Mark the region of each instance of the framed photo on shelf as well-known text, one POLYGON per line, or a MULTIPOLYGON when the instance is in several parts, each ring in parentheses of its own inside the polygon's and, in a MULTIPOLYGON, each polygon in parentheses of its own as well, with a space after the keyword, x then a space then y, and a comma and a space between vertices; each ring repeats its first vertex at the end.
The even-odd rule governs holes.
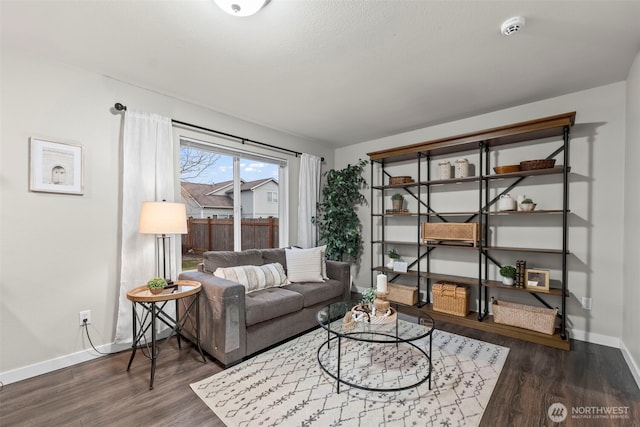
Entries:
POLYGON ((549 291, 549 270, 531 269, 526 269, 525 280, 525 288, 529 289, 533 291, 549 291))
POLYGON ((30 142, 30 178, 29 191, 80 195, 83 194, 83 146, 43 140, 31 137, 30 142))

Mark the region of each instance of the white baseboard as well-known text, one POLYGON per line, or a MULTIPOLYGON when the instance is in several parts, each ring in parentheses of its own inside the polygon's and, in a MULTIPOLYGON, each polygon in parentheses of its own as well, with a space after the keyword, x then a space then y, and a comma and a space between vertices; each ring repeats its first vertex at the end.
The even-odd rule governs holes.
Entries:
MULTIPOLYGON (((104 356, 92 349, 89 349, 41 362, 12 370, 0 373, 0 382, 5 385, 9 384, 64 368, 87 361, 95 359, 104 356)), ((102 353, 112 353, 117 352, 131 348, 131 344, 105 344, 96 348, 102 353)))
POLYGON ((620 339, 618 338, 586 331, 572 329, 570 333, 571 338, 582 341, 594 344, 604 345, 609 347, 620 348, 620 339))
MULTIPOLYGON (((55 371, 64 368, 101 357, 108 354, 115 353, 131 349, 131 343, 123 343, 117 344, 113 343, 109 343, 96 348, 99 354, 92 348, 78 352, 12 370, 4 372, 0 372, 0 383, 5 385, 55 371)), ((157 339, 163 339, 168 337, 170 332, 169 328, 159 332, 157 339)))
POLYGON ((639 388, 640 388, 640 369, 638 365, 622 341, 621 340, 621 344, 620 348, 624 358, 639 388))

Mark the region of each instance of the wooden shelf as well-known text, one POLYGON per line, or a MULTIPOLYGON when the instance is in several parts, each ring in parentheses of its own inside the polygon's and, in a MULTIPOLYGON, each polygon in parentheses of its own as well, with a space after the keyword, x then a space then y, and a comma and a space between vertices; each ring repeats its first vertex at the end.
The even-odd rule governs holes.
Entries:
POLYGON ((570 343, 568 339, 562 339, 558 327, 553 335, 549 335, 526 329, 495 323, 492 316, 489 316, 482 321, 478 321, 477 312, 470 312, 466 317, 450 315, 445 313, 434 311, 431 304, 427 304, 419 308, 416 306, 398 306, 398 311, 405 314, 412 315, 418 315, 425 312, 435 320, 459 325, 502 335, 548 346, 564 350, 570 350, 570 343))
POLYGON ((486 147, 491 147, 552 137, 562 136, 565 128, 572 126, 575 122, 575 111, 562 114, 514 124, 429 141, 367 153, 370 160, 384 163, 416 159, 418 153, 434 155, 442 155, 477 149, 479 142, 484 143, 486 147))
MULTIPOLYGON (((568 175, 571 170, 569 166, 569 128, 575 124, 575 111, 561 114, 484 130, 367 153, 371 162, 371 189, 381 191, 380 198, 387 196, 386 190, 403 189, 419 202, 409 205, 416 211, 397 214, 384 209, 384 202, 380 214, 370 214, 379 227, 415 225, 417 230, 414 241, 372 240, 372 254, 376 244, 400 247, 409 255, 415 269, 400 273, 384 266, 372 268, 372 280, 376 270, 388 274, 393 278, 402 277, 418 286, 427 279, 427 289, 436 281, 457 283, 466 286, 474 287, 479 290, 480 307, 486 307, 489 288, 528 293, 536 299, 538 304, 561 304, 560 326, 566 334, 566 299, 569 295, 566 281, 560 287, 542 291, 503 285, 499 280, 483 280, 477 275, 484 275, 480 269, 475 277, 467 277, 415 270, 429 267, 430 259, 427 255, 435 248, 447 248, 455 251, 440 251, 451 260, 462 255, 454 250, 478 250, 478 268, 486 268, 489 262, 497 263, 489 252, 512 252, 509 258, 538 254, 562 258, 562 276, 566 279, 568 247, 568 175), (482 222, 486 229, 483 234, 500 227, 511 220, 497 221, 497 216, 518 216, 517 225, 524 223, 522 215, 536 215, 539 221, 541 215, 555 215, 561 219, 562 244, 561 249, 483 245, 492 240, 480 237, 475 246, 470 243, 479 238, 475 234, 468 241, 462 241, 463 233, 441 234, 437 237, 454 239, 422 241, 420 236, 429 234, 421 232, 426 221, 438 216, 443 223, 450 221, 469 222, 482 222), (562 184, 562 203, 550 206, 562 206, 562 209, 540 209, 532 211, 498 211, 494 205, 497 199, 488 200, 491 191, 505 188, 501 194, 509 192, 526 178, 550 176, 541 183, 562 184), (514 144, 526 145, 551 142, 550 138, 562 140, 562 146, 551 153, 548 158, 558 158, 563 164, 550 168, 521 171, 502 174, 482 174, 492 166, 491 151, 498 147, 514 144), (479 161, 475 171, 478 175, 462 178, 430 179, 434 157, 442 156, 463 155, 467 153, 477 153, 479 161), (478 200, 477 211, 434 212, 431 195, 449 191, 474 192, 478 200), (384 184, 390 174, 385 170, 386 166, 401 161, 396 167, 406 173, 413 170, 417 182, 388 185, 374 185, 374 169, 381 171, 377 183, 384 184), (390 220, 395 216, 408 216, 413 220, 390 220), (422 177, 421 172, 425 166, 429 173, 422 177), (416 163, 409 169, 410 162, 416 163)), ((421 309, 438 319, 569 350, 569 339, 561 339, 558 331, 552 336, 528 330, 494 323, 492 316, 479 321, 475 313, 460 317, 436 312, 428 305, 421 309)), ((532 152, 524 150, 521 160, 527 160, 526 154, 532 152)), ((380 262, 384 265, 385 257, 381 253, 380 262)), ((545 246, 541 239, 538 244, 545 246)))

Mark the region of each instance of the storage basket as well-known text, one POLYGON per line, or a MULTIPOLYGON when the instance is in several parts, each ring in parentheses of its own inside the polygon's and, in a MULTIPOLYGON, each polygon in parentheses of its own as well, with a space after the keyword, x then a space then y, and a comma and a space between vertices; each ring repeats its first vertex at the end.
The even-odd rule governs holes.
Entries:
POLYGON ((436 223, 421 223, 421 234, 423 242, 434 241, 455 241, 472 243, 475 248, 478 241, 478 223, 436 223))
POLYGON ((395 177, 390 177, 389 183, 392 185, 397 184, 409 183, 413 183, 414 181, 411 176, 393 176, 395 177))
POLYGON ((389 295, 387 298, 387 300, 396 302, 407 305, 416 305, 418 301, 418 292, 416 287, 400 285, 392 283, 388 283, 388 287, 389 295))
POLYGON ((553 168, 555 164, 556 159, 542 159, 540 160, 529 160, 520 162, 520 169, 523 171, 542 169, 553 168))
POLYGON ((470 289, 455 283, 441 282, 437 282, 432 286, 433 300, 433 310, 436 311, 458 316, 465 317, 469 311, 468 306, 469 308, 470 289))
POLYGON ((494 318, 494 322, 536 331, 553 336, 555 329, 555 320, 557 316, 558 309, 550 309, 502 301, 492 300, 492 309, 494 318))

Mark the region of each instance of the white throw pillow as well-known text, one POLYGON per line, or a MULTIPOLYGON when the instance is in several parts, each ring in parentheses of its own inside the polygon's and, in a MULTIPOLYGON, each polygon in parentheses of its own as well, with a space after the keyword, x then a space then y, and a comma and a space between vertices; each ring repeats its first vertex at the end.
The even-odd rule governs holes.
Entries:
POLYGON ((290 282, 325 282, 322 273, 322 251, 320 247, 308 249, 285 249, 287 268, 287 276, 290 282))
MULTIPOLYGON (((320 250, 321 254, 321 273, 322 277, 325 281, 329 279, 326 272, 326 245, 325 245, 317 247, 311 248, 310 249, 320 250)), ((303 250, 303 248, 293 246, 292 249, 297 250, 303 250)))
POLYGON ((287 278, 283 266, 279 263, 273 263, 260 266, 249 265, 223 268, 221 267, 215 270, 214 275, 218 277, 227 279, 244 285, 247 293, 272 287, 277 287, 287 284, 287 278))

